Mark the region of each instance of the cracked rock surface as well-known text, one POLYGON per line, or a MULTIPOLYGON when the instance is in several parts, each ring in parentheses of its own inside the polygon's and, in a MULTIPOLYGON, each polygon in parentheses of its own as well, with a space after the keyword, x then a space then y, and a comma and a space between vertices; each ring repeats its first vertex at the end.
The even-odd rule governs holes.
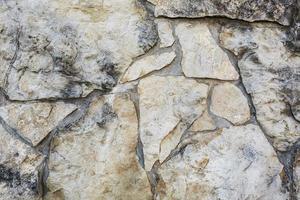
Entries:
POLYGON ((140 0, 0 0, 0 200, 170 200, 300 200, 300 8, 300 1, 292 0, 140 0))

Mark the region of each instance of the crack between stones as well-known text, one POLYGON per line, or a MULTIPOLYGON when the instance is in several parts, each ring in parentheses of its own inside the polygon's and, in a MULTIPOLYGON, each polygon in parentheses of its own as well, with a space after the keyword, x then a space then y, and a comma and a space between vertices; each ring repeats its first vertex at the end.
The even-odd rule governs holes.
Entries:
POLYGON ((190 18, 188 17, 170 17, 162 15, 158 15, 160 16, 156 16, 156 18, 161 18, 173 20, 187 20, 191 21, 206 20, 210 19, 225 20, 234 21, 244 23, 258 23, 262 24, 264 23, 278 25, 282 27, 289 27, 292 25, 284 25, 279 23, 275 21, 261 20, 249 21, 241 19, 236 18, 232 18, 222 15, 209 16, 197 17, 190 18))
POLYGON ((31 141, 27 138, 25 137, 21 134, 16 129, 11 127, 11 126, 7 124, 5 120, 0 116, 0 123, 2 126, 9 134, 23 143, 31 147, 33 147, 33 145, 31 141))
MULTIPOLYGON (((297 200, 297 198, 295 192, 295 181, 293 175, 293 165, 295 158, 295 154, 297 153, 293 153, 295 150, 293 146, 289 151, 285 152, 281 152, 274 148, 272 144, 272 138, 269 136, 267 134, 263 127, 260 123, 257 118, 255 105, 254 105, 251 94, 247 93, 245 85, 244 85, 239 66, 238 67, 237 60, 238 60, 236 56, 232 53, 228 51, 224 51, 230 56, 228 57, 234 58, 236 62, 235 62, 234 66, 236 67, 237 71, 240 75, 239 84, 245 96, 246 96, 251 109, 251 113, 253 117, 253 122, 258 125, 261 130, 268 141, 276 153, 279 160, 282 164, 283 165, 284 175, 287 179, 287 181, 283 183, 284 185, 287 189, 289 193, 289 196, 290 200, 297 200)), ((300 150, 300 143, 296 150, 296 151, 300 150)))
POLYGON ((20 26, 19 26, 16 31, 15 42, 15 51, 12 59, 9 64, 9 69, 8 67, 7 71, 5 75, 4 82, 4 87, 6 88, 8 84, 8 78, 12 68, 13 68, 13 66, 17 59, 18 54, 20 47, 20 40, 19 42, 22 27, 20 26))
POLYGON ((81 99, 81 103, 79 107, 71 113, 65 117, 62 121, 60 121, 58 125, 51 131, 49 133, 41 142, 34 147, 37 151, 41 152, 45 157, 45 158, 41 164, 38 168, 38 179, 39 177, 38 185, 39 191, 42 198, 44 199, 44 198, 48 191, 47 184, 47 180, 49 176, 49 159, 51 155, 51 145, 54 138, 58 133, 63 131, 66 130, 74 125, 79 121, 85 116, 87 112, 91 102, 93 99, 105 95, 96 91, 95 91, 83 99, 81 99))

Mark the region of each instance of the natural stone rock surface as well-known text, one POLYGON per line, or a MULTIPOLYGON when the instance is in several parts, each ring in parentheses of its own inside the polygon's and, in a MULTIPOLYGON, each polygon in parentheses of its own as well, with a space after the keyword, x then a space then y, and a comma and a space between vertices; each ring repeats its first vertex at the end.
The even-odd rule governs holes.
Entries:
POLYGON ((207 131, 216 129, 216 125, 214 121, 210 115, 209 115, 208 111, 205 111, 193 124, 190 128, 190 131, 207 131))
POLYGON ((95 98, 92 102, 86 116, 74 127, 68 131, 62 132, 55 138, 50 156, 49 167, 50 172, 48 180, 48 184, 50 191, 49 200, 54 196, 61 196, 61 199, 71 199, 76 200, 83 199, 87 199, 91 200, 96 199, 151 199, 151 188, 147 179, 146 172, 140 167, 135 153, 137 144, 138 132, 138 123, 135 108, 128 95, 110 95, 99 98, 95 98))
POLYGON ((234 24, 224 27, 220 35, 220 41, 223 46, 231 51, 235 54, 240 57, 238 65, 241 71, 243 82, 247 91, 251 96, 255 107, 258 120, 268 135, 273 138, 275 147, 281 150, 285 150, 300 137, 300 126, 297 113, 297 108, 300 98, 300 70, 299 65, 300 61, 300 57, 290 52, 284 44, 285 36, 285 31, 274 25, 264 26, 255 25, 242 26, 234 24))
POLYGON ((231 63, 227 55, 217 44, 210 32, 207 23, 181 23, 176 26, 176 33, 179 39, 180 45, 181 43, 183 53, 182 64, 182 69, 185 75, 189 77, 204 78, 212 78, 226 80, 236 80, 240 77, 237 72, 231 63))
POLYGON ((147 56, 135 62, 129 67, 124 76, 122 79, 122 82, 126 82, 138 79, 138 78, 143 76, 153 71, 162 69, 164 67, 168 65, 173 61, 176 56, 175 52, 165 52, 167 53, 162 53, 157 55, 153 55, 147 56))
POLYGON ((255 21, 275 21, 284 25, 288 25, 292 17, 291 12, 297 1, 291 0, 260 0, 262 1, 256 0, 249 1, 233 0, 229 1, 225 0, 221 0, 217 1, 213 0, 148 0, 155 5, 155 16, 166 16, 171 18, 180 17, 195 18, 209 16, 223 16, 234 19, 239 19, 252 22, 255 21))
POLYGON ((300 199, 300 166, 299 162, 300 148, 300 0, 97 0, 0 0, 0 200, 165 200, 293 200, 300 199))
POLYGON ((172 45, 175 41, 174 36, 173 38, 173 33, 172 26, 167 20, 163 19, 158 19, 154 21, 156 21, 157 25, 158 34, 160 39, 160 47, 162 48, 172 46, 172 45))
POLYGON ((142 54, 155 44, 157 37, 157 33, 154 22, 150 18, 143 6, 138 4, 135 0, 93 1, 75 1, 71 0, 63 1, 59 0, 49 1, 45 0, 39 1, 25 0, 1 3, 1 41, 4 45, 1 49, 1 67, 1 77, 0 82, 11 99, 22 100, 52 98, 72 98, 82 96, 86 87, 93 86, 102 90, 110 89, 116 85, 119 74, 124 72, 134 57, 142 54))
POLYGON ((204 111, 206 106, 206 99, 208 91, 208 87, 206 84, 198 83, 194 80, 187 79, 181 76, 176 77, 170 76, 165 77, 151 76, 141 80, 138 86, 140 117, 140 134, 144 149, 145 161, 145 169, 149 171, 156 160, 164 161, 158 158, 165 158, 170 151, 170 150, 175 148, 179 141, 183 131, 189 127, 204 111), (164 149, 166 141, 169 147, 164 149), (181 127, 185 125, 185 129, 181 127))
POLYGON ((2 125, 0 125, 0 199, 5 199, 9 200, 11 199, 26 200, 33 199, 38 199, 38 174, 36 170, 42 161, 42 157, 39 153, 35 152, 32 148, 23 143, 6 131, 2 125))
POLYGON ((281 193, 281 180, 279 175, 283 168, 278 160, 272 147, 267 141, 259 127, 254 125, 248 125, 246 126, 234 127, 223 130, 221 134, 213 134, 206 136, 200 135, 194 139, 195 143, 187 146, 183 154, 174 157, 159 168, 158 172, 161 178, 158 184, 157 193, 157 199, 193 199, 197 200, 226 199, 264 199, 268 200, 275 199, 280 200, 288 198, 288 193, 281 193))
POLYGON ((34 145, 38 144, 43 138, 47 136, 50 131, 54 129, 54 127, 58 125, 61 120, 62 120, 69 114, 76 109, 76 106, 71 104, 66 104, 61 102, 59 103, 39 103, 17 104, 10 104, 6 106, 0 107, 0 117, 2 117, 10 127, 16 129, 26 140, 31 142, 34 145))
POLYGON ((240 124, 244 123, 250 119, 250 111, 248 103, 246 98, 241 91, 241 90, 234 85, 230 83, 226 83, 215 86, 212 93, 210 110, 215 114, 228 120, 234 124, 240 124))

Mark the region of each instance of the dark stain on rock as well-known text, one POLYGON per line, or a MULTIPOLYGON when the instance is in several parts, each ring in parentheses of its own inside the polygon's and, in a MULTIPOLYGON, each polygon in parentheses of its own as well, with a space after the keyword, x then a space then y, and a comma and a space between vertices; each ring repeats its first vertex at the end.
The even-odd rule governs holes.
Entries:
POLYGON ((139 47, 143 49, 144 52, 146 52, 150 49, 157 43, 158 39, 158 34, 157 27, 154 21, 154 13, 153 9, 154 9, 147 0, 137 0, 136 2, 136 6, 138 9, 142 9, 144 11, 144 15, 142 20, 137 23, 137 27, 136 29, 139 33, 138 37, 138 41, 139 47))
POLYGON ((111 106, 107 103, 105 103, 102 108, 101 111, 101 115, 99 120, 97 120, 97 125, 102 128, 104 128, 106 124, 113 120, 113 119, 117 117, 117 114, 113 112, 113 110, 111 106))
POLYGON ((82 88, 79 83, 78 83, 74 81, 69 81, 69 82, 60 92, 62 97, 65 98, 77 98, 81 96, 82 92, 82 88))
POLYGON ((99 70, 104 76, 101 86, 103 89, 109 91, 117 84, 120 73, 117 69, 118 65, 117 63, 113 61, 114 59, 111 52, 107 51, 101 51, 99 54, 97 61, 98 67, 99 65, 99 70))
POLYGON ((270 72, 276 75, 276 79, 280 84, 281 87, 280 92, 285 100, 287 104, 287 106, 283 113, 289 116, 294 117, 295 120, 299 120, 299 114, 298 116, 299 111, 300 97, 300 68, 292 68, 288 66, 284 66, 283 68, 274 70, 275 69, 269 69, 269 73, 270 72))
POLYGON ((0 183, 5 183, 8 187, 12 189, 14 195, 17 196, 22 196, 23 194, 38 195, 38 187, 37 178, 33 175, 29 174, 21 175, 20 172, 14 169, 5 166, 1 164, 0 165, 0 183))
POLYGON ((155 45, 158 40, 158 36, 157 29, 156 25, 153 20, 149 19, 145 19, 147 20, 142 21, 141 20, 139 24, 137 24, 137 29, 139 33, 138 40, 139 47, 143 49, 145 52, 147 51, 155 45))
POLYGON ((297 0, 294 5, 290 15, 292 16, 292 19, 291 26, 288 30, 286 34, 287 35, 287 39, 285 43, 286 46, 288 50, 292 51, 290 52, 296 52, 294 53, 300 52, 300 0, 297 0))

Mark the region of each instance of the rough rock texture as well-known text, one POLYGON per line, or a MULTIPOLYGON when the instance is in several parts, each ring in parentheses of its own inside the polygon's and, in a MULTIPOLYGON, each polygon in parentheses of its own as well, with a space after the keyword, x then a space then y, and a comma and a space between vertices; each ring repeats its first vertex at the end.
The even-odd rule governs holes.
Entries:
POLYGON ((216 127, 216 125, 214 121, 210 115, 209 114, 207 110, 205 111, 204 111, 202 115, 196 120, 194 122, 190 128, 189 130, 192 131, 205 131, 214 130, 216 127))
POLYGON ((238 64, 246 90, 251 95, 256 111, 257 118, 267 134, 273 138, 275 147, 281 150, 285 150, 297 140, 300 136, 300 126, 298 117, 298 108, 300 97, 300 70, 299 66, 300 60, 299 56, 290 52, 284 44, 285 36, 285 31, 279 27, 274 25, 264 26, 243 26, 235 24, 234 25, 224 26, 220 35, 220 43, 230 50, 240 58, 238 64))
POLYGON ((0 107, 0 117, 7 122, 7 125, 14 129, 21 134, 23 138, 33 144, 34 146, 40 142, 43 138, 47 136, 50 131, 56 126, 69 114, 76 109, 76 106, 71 104, 66 104, 61 102, 59 103, 41 103, 19 104, 10 104, 6 106, 0 107))
POLYGON ((169 76, 167 77, 151 76, 141 80, 138 86, 140 117, 141 142, 143 143, 145 158, 145 169, 149 171, 157 159, 161 162, 167 157, 160 154, 169 155, 170 149, 174 149, 179 142, 184 130, 188 128, 204 111, 206 106, 206 99, 208 91, 208 86, 202 83, 198 83, 194 80, 187 79, 181 76, 175 77, 169 76), (169 143, 167 145, 163 143, 169 143))
POLYGON ((6 200, 15 199, 21 200, 38 199, 38 174, 37 170, 39 166, 42 162, 43 158, 40 154, 30 147, 20 141, 15 137, 6 131, 4 127, 0 125, 0 199, 6 200))
POLYGON ((116 96, 112 95, 93 100, 85 117, 77 124, 69 130, 61 133, 54 139, 52 152, 50 157, 49 166, 50 175, 48 179, 48 185, 51 193, 56 193, 60 198, 77 200, 84 199, 138 199, 142 200, 147 199, 151 199, 151 189, 145 172, 139 164, 135 154, 138 134, 138 123, 134 105, 130 100, 128 95, 116 96))
POLYGON ((57 0, 47 1, 21 0, 23 1, 12 1, 1 3, 1 39, 7 47, 2 49, 1 58, 6 61, 1 63, 3 74, 0 82, 10 98, 20 100, 54 98, 71 98, 84 96, 89 87, 95 87, 104 90, 110 89, 116 85, 119 76, 128 66, 133 58, 143 53, 153 46, 157 38, 157 33, 154 22, 148 19, 148 15, 143 7, 133 0, 95 1, 74 1, 70 0, 64 1, 57 0))
POLYGON ((249 120, 250 118, 250 111, 248 103, 246 98, 240 90, 239 88, 238 88, 234 85, 230 83, 226 83, 215 86, 212 93, 210 110, 213 113, 228 120, 234 124, 242 124, 249 120))
POLYGON ((47 0, 0 0, 0 200, 194 200, 300 200, 300 9, 300 0, 47 0))
POLYGON ((137 79, 153 71, 159 70, 168 65, 173 61, 176 56, 175 52, 165 52, 167 53, 162 53, 158 55, 152 55, 142 58, 131 65, 125 73, 124 76, 121 81, 124 82, 132 81, 137 79))
POLYGON ((182 155, 178 155, 174 157, 159 168, 158 172, 161 177, 157 190, 157 199, 189 199, 193 200, 230 199, 275 199, 282 200, 287 198, 287 194, 280 192, 281 180, 279 175, 283 167, 278 160, 273 149, 266 139, 258 126, 250 125, 241 127, 235 127, 224 129, 221 133, 217 134, 209 133, 212 134, 205 137, 201 135, 195 138, 194 144, 188 146, 182 155))
POLYGON ((295 0, 252 0, 248 1, 242 0, 229 0, 231 1, 223 0, 148 0, 155 5, 155 16, 165 16, 173 18, 178 17, 196 18, 208 16, 223 16, 234 19, 240 19, 252 22, 255 21, 274 21, 280 23, 287 26, 292 19, 291 12, 296 2, 295 0))
POLYGON ((182 63, 182 69, 184 73, 187 77, 206 78, 212 78, 224 80, 236 80, 240 77, 226 54, 217 44, 209 30, 208 24, 204 23, 180 23, 176 28, 176 34, 182 47, 183 54, 182 63))

